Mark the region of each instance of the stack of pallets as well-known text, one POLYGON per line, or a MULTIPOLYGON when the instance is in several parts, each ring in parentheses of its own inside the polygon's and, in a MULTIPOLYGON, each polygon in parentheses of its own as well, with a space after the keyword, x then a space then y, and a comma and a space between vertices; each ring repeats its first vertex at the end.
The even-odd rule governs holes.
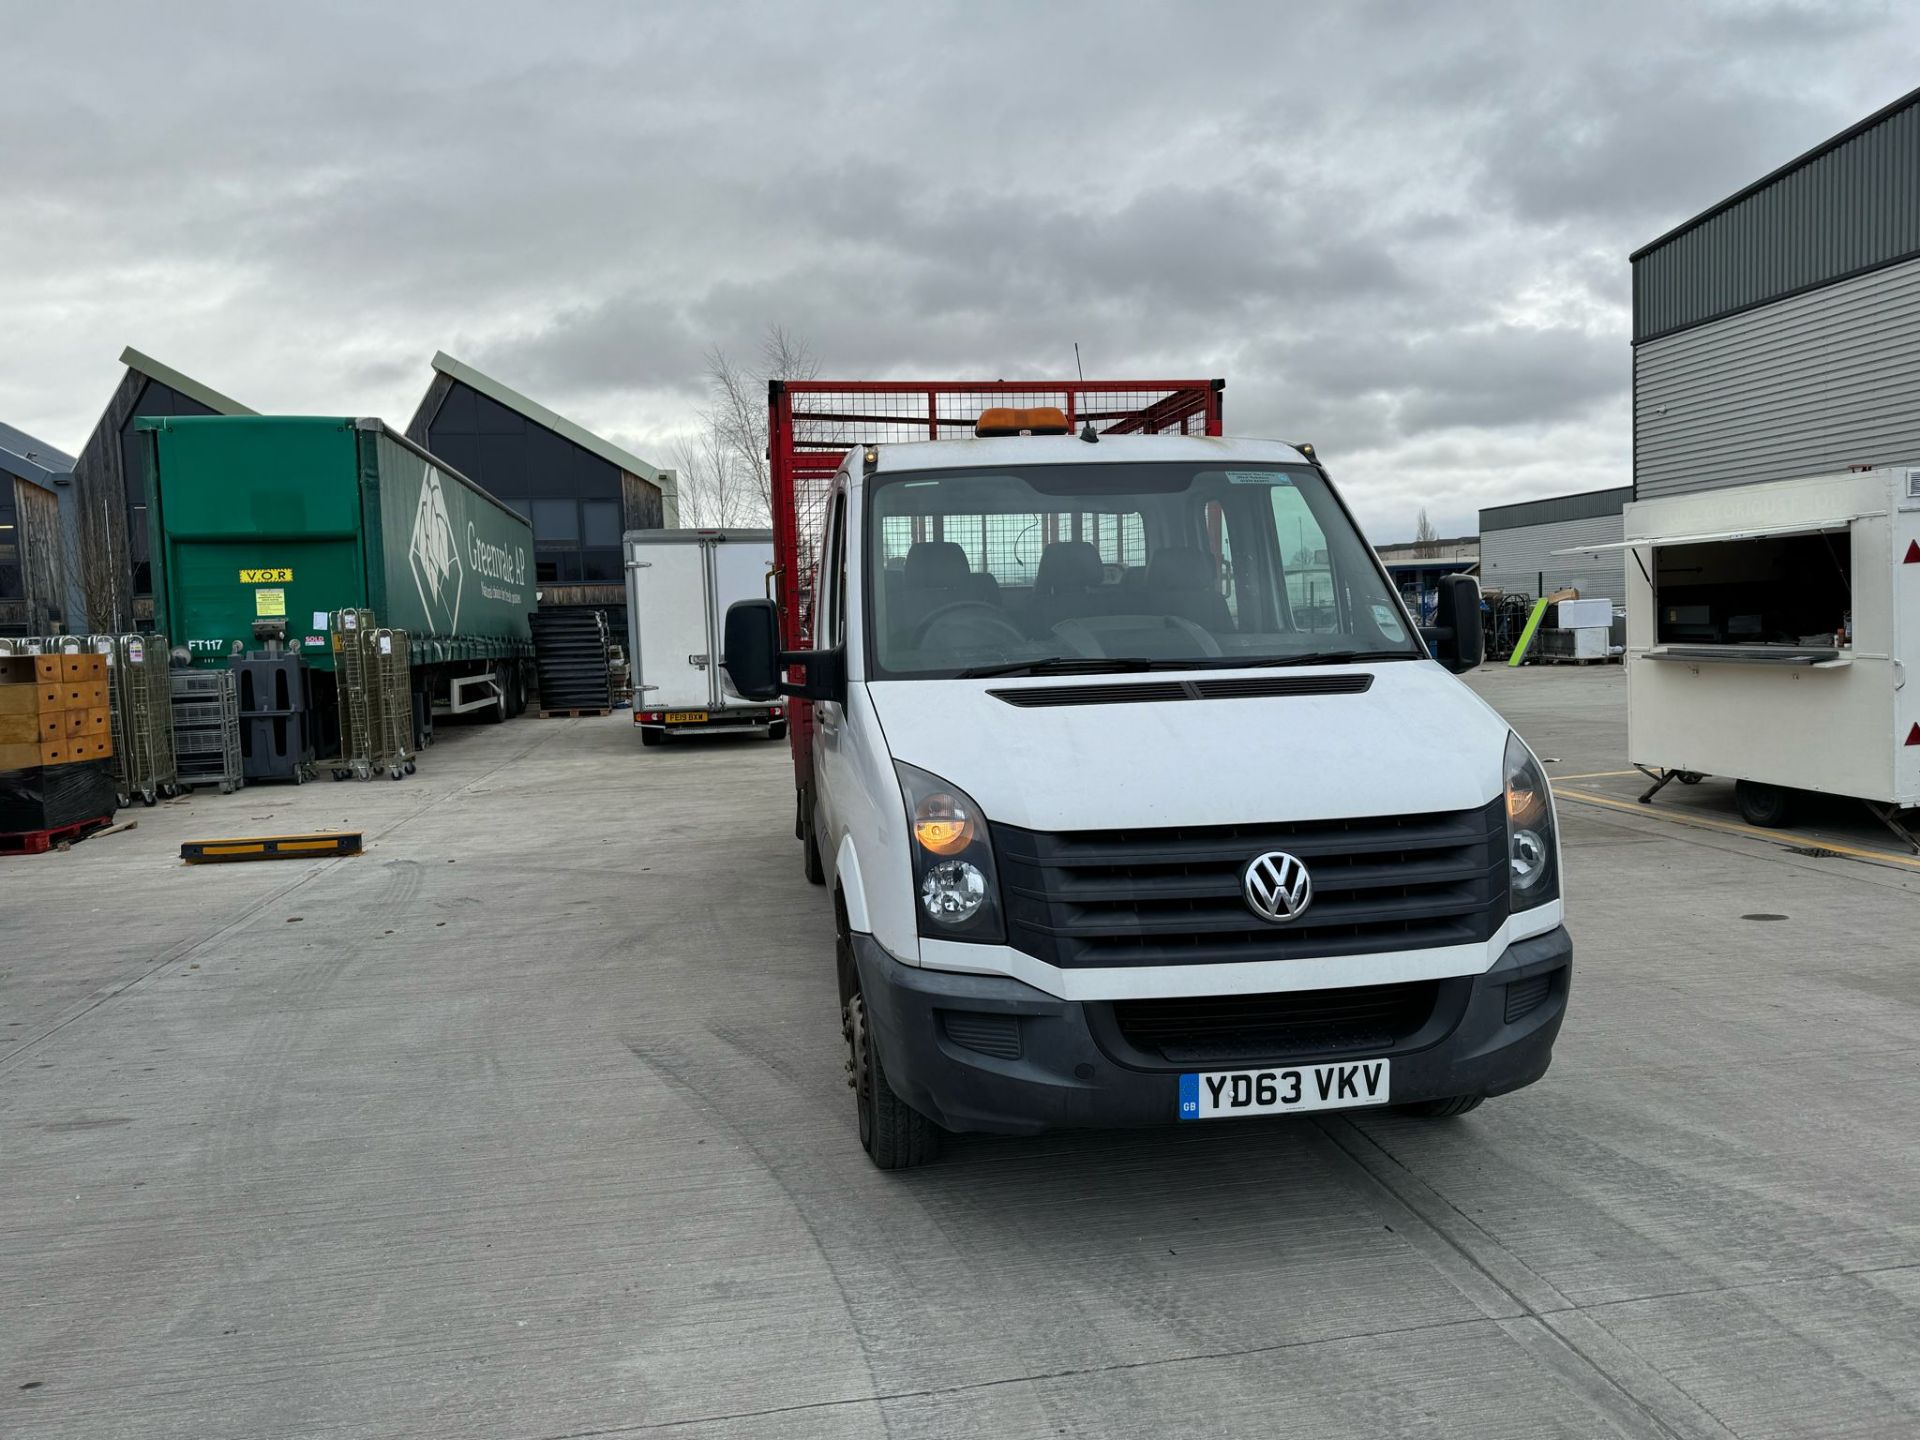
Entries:
POLYGON ((537 666, 542 717, 610 714, 613 702, 607 625, 603 612, 583 609, 536 610, 531 619, 537 666))
POLYGON ((109 823, 117 805, 106 658, 97 654, 0 655, 0 853, 38 853, 83 837, 93 829, 109 823))
POLYGON ((215 785, 223 795, 242 789, 246 779, 241 751, 238 685, 233 670, 208 670, 175 670, 170 673, 172 716, 178 781, 184 786, 215 785))

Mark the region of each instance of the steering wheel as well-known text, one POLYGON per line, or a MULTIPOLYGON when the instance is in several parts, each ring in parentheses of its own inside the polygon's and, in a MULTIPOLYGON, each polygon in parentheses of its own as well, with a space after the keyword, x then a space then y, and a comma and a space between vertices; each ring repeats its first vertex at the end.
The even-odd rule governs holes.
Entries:
POLYGON ((1027 636, 1007 618, 999 607, 981 601, 965 600, 944 605, 931 612, 913 630, 913 644, 920 647, 935 626, 959 620, 963 623, 974 623, 976 629, 997 639, 1003 635, 1019 646, 1029 643, 1027 636))

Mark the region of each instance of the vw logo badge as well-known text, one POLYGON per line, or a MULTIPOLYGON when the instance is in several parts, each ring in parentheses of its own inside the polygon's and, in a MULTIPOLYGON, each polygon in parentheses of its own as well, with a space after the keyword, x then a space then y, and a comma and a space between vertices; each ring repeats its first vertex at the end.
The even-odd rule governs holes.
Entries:
POLYGON ((1308 909, 1312 901, 1312 886, 1309 872, 1302 861, 1287 852, 1266 852, 1250 862, 1244 873, 1243 885, 1246 902, 1255 915, 1271 923, 1285 923, 1295 920, 1308 909))

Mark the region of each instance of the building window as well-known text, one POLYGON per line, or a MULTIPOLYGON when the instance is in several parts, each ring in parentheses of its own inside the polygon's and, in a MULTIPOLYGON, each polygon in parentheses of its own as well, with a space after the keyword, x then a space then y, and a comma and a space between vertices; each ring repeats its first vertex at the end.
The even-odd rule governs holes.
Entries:
POLYGON ((618 547, 621 542, 621 506, 617 501, 587 500, 581 502, 581 534, 586 545, 618 547))
POLYGON ((21 563, 21 539, 17 518, 14 482, 10 476, 0 474, 0 600, 21 600, 25 598, 23 569, 21 563))
POLYGON ((582 569, 581 577, 584 581, 600 583, 618 583, 623 579, 621 559, 621 552, 618 547, 589 547, 579 552, 582 569))
POLYGON ((569 499, 533 499, 532 504, 532 522, 536 543, 577 544, 580 538, 579 515, 576 501, 569 499))

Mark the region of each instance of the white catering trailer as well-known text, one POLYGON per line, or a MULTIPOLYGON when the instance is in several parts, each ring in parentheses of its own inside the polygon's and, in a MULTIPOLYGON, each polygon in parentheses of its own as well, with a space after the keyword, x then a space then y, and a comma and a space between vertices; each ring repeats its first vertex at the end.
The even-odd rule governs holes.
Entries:
POLYGON ((769 529, 671 529, 626 532, 624 539, 629 644, 634 691, 633 716, 644 745, 656 745, 670 735, 743 731, 782 740, 786 732, 784 703, 749 702, 729 693, 723 681, 721 645, 726 610, 736 600, 765 597, 773 559, 773 535, 769 529))
POLYGON ((1631 503, 1625 508, 1625 542, 1600 548, 1628 550, 1625 659, 1629 690, 1629 760, 1655 781, 1644 801, 1674 778, 1690 783, 1705 775, 1734 778, 1740 811, 1752 824, 1791 824, 1796 799, 1806 791, 1859 798, 1910 845, 1916 845, 1909 809, 1920 805, 1920 466, 1901 465, 1746 485, 1631 503))

